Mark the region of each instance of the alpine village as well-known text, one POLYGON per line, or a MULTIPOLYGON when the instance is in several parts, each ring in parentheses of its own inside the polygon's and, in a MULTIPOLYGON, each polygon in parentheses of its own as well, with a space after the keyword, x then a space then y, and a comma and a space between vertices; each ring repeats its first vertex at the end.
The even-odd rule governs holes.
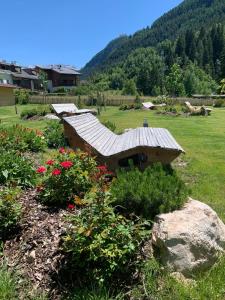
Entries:
MULTIPOLYGON (((2 58, 0 65, 0 300, 214 300, 225 300, 225 0, 185 0, 146 27, 130 35, 124 34, 113 40, 81 68, 75 68, 76 58, 69 64, 63 62, 52 64, 37 64, 33 58, 33 66, 2 58)), ((15 60, 20 56, 14 47, 15 60)), ((149 5, 154 10, 153 0, 149 5)), ((17 33, 26 29, 21 27, 17 33)))

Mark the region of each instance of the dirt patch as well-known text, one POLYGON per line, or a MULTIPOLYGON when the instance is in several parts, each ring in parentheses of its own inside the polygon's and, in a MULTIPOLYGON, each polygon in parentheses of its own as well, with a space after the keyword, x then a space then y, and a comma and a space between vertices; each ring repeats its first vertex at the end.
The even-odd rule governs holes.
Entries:
POLYGON ((5 242, 3 251, 9 267, 10 268, 17 271, 22 278, 29 279, 32 286, 31 294, 32 292, 39 290, 49 295, 50 299, 60 299, 59 293, 56 287, 53 287, 52 276, 57 276, 58 271, 58 267, 64 259, 64 255, 60 249, 61 237, 66 231, 68 224, 65 219, 65 216, 72 214, 69 211, 60 209, 59 210, 46 208, 40 204, 35 200, 36 194, 36 190, 29 190, 23 194, 19 201, 22 205, 23 217, 20 226, 20 233, 5 242))

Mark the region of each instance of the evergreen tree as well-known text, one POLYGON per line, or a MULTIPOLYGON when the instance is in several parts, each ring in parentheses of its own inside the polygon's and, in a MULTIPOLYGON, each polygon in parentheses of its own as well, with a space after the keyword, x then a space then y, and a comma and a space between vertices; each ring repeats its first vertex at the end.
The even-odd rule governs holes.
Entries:
POLYGON ((170 73, 169 74, 166 78, 166 88, 168 92, 171 96, 184 96, 185 94, 185 90, 183 82, 183 73, 181 68, 178 64, 174 64, 171 69, 170 73))

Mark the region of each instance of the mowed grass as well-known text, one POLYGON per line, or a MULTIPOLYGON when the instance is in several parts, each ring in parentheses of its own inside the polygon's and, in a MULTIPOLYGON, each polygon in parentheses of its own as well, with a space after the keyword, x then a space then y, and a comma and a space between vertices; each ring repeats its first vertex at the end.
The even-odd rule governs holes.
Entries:
MULTIPOLYGON (((158 115, 153 111, 136 110, 126 111, 121 111, 116 107, 109 107, 101 112, 100 120, 104 122, 108 120, 116 124, 117 131, 120 132, 126 128, 133 128, 142 126, 144 119, 148 120, 149 126, 167 128, 173 135, 178 142, 184 149, 186 154, 181 156, 182 162, 173 164, 177 170, 192 189, 192 197, 208 204, 214 208, 225 223, 225 109, 213 109, 212 115, 208 117, 194 116, 196 117, 185 117, 181 116, 175 117, 172 116, 158 115)), ((47 120, 33 121, 20 120, 20 113, 24 110, 41 107, 41 105, 37 105, 27 104, 29 105, 17 106, 18 114, 15 114, 15 106, 0 107, 0 116, 1 124, 5 126, 16 124, 20 124, 31 128, 44 129, 48 121, 47 120)))
MULTIPOLYGON (((17 110, 17 115, 16 112, 15 106, 9 106, 1 107, 0 105, 0 125, 6 126, 9 125, 20 124, 26 126, 30 128, 41 129, 39 130, 44 129, 47 123, 47 120, 28 121, 20 119, 20 115, 22 111, 25 111, 38 108, 43 108, 44 106, 45 105, 37 105, 30 104, 26 105, 18 105, 16 106, 17 110)), ((45 106, 47 107, 49 106, 47 105, 45 106)))

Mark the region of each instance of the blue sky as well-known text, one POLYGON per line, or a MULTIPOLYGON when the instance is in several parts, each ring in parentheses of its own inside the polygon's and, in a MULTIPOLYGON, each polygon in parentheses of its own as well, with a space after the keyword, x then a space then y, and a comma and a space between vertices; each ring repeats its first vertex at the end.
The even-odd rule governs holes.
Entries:
POLYGON ((138 30, 150 25, 161 15, 182 2, 182 0, 73 0, 20 0, 6 1, 0 0, 1 4, 1 20, 0 59, 14 60, 23 65, 42 64, 52 64, 56 63, 67 64, 72 64, 78 67, 84 66, 94 55, 105 47, 108 42, 122 34, 131 34, 138 30))

